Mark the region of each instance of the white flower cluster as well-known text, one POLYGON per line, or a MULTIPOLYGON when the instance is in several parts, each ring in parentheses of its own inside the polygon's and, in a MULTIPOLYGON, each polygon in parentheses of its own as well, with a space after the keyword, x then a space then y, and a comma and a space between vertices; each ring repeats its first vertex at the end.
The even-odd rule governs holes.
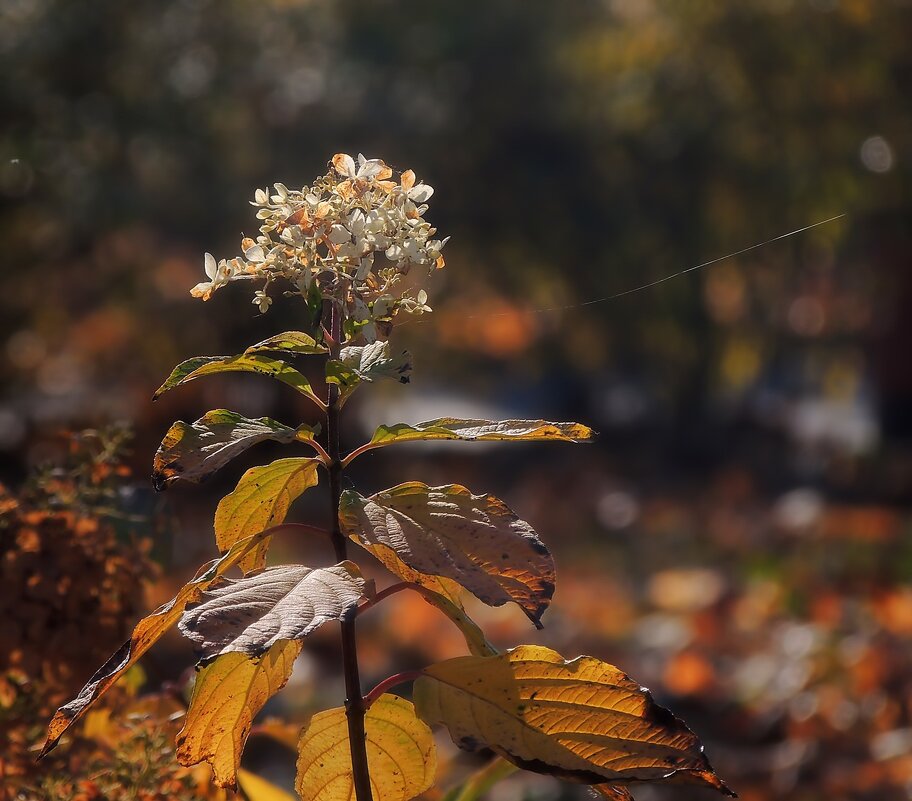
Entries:
POLYGON ((243 256, 217 262, 211 254, 205 254, 205 271, 209 280, 195 285, 190 294, 207 301, 214 291, 234 280, 261 279, 266 284, 255 292, 253 303, 265 314, 272 302, 268 289, 280 277, 292 285, 291 294, 311 296, 315 283, 322 296, 340 301, 349 325, 349 336, 361 336, 370 343, 389 329, 398 313, 419 314, 430 311, 425 291, 404 290, 397 286, 413 265, 425 266, 429 272, 444 267, 442 250, 448 239, 435 239, 436 229, 423 219, 433 187, 417 182, 411 169, 403 172, 396 181, 392 170, 382 160, 338 154, 332 158, 332 169, 309 186, 294 191, 279 183, 274 185, 274 194, 259 188, 252 203, 262 224, 259 237, 242 239, 243 256))

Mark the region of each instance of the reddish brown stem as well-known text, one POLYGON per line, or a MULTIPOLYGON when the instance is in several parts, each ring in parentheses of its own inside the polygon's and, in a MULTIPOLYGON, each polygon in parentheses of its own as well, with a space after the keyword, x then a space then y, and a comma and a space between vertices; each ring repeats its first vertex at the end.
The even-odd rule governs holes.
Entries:
POLYGON ((395 674, 380 682, 363 698, 363 704, 365 709, 369 709, 372 704, 384 693, 390 688, 398 685, 416 680, 423 675, 423 671, 417 670, 406 671, 395 674))
POLYGON ((405 582, 401 582, 390 586, 382 590, 366 601, 359 606, 356 613, 359 615, 388 597, 405 589, 416 589, 415 585, 405 582))

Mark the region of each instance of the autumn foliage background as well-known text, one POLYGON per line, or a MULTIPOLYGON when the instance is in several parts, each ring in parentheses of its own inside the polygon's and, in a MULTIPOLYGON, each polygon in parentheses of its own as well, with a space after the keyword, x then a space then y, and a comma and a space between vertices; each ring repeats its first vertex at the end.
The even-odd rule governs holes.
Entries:
MULTIPOLYGON (((559 3, 490 1, 470 11, 455 3, 213 2, 14 0, 0 7, 0 232, 5 264, 0 328, 0 509, 19 534, 3 541, 4 670, 52 683, 54 698, 71 696, 141 611, 167 599, 198 563, 212 556, 211 513, 245 468, 270 458, 266 445, 203 486, 154 495, 146 479, 155 447, 171 422, 217 406, 292 421, 310 413, 273 383, 236 375, 195 383, 152 406, 150 396, 175 363, 197 353, 228 354, 295 323, 296 304, 279 302, 261 319, 244 293, 222 292, 203 308, 187 291, 202 278, 202 252, 234 253, 256 186, 306 183, 337 151, 358 152, 412 167, 435 187, 433 222, 449 235, 447 266, 430 289, 435 315, 400 329, 398 343, 416 354, 411 387, 371 387, 347 409, 353 443, 379 423, 461 416, 579 419, 602 431, 598 444, 587 448, 418 446, 366 456, 354 470, 357 488, 370 491, 418 475, 430 484, 454 481, 504 497, 551 543, 562 571, 559 590, 538 634, 517 609, 473 609, 499 646, 526 640, 620 664, 700 733, 719 773, 746 799, 906 799, 912 778, 912 432, 910 183, 912 116, 908 101, 912 7, 902 0, 750 0, 738 4, 649 0, 559 3), (60 431, 126 421, 136 431, 129 455, 94 478, 115 488, 101 507, 19 487, 41 464, 69 465, 60 431), (844 211, 840 221, 612 302, 579 306, 844 211), (89 551, 108 574, 102 595, 78 610, 60 584, 82 564, 89 551)), ((367 681, 464 650, 458 633, 419 600, 400 596, 375 617, 361 649, 367 681)), ((326 632, 309 641, 291 686, 269 712, 298 718, 340 702, 335 638, 326 632)), ((20 685, 4 680, 0 762, 9 770, 45 711, 12 705, 20 685)), ((175 636, 143 661, 149 687, 178 686, 190 649, 175 636)), ((567 787, 530 775, 497 788, 497 800, 558 797, 567 787)), ((293 769, 271 745, 252 741, 250 763, 280 783, 293 769)), ((192 777, 142 777, 156 793, 194 792, 192 777)), ((282 542, 303 562, 331 562, 325 545, 282 542)), ((702 798, 701 790, 642 787, 636 799, 702 798)), ((122 764, 148 733, 130 731, 112 749, 122 764)), ((305 496, 299 518, 319 518, 325 503, 305 496)))

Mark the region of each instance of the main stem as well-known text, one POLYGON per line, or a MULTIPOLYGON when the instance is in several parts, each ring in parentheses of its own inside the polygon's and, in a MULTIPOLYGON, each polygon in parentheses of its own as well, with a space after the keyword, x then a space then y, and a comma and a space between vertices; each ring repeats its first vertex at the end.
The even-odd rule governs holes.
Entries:
MULTIPOLYGON (((346 696, 345 705, 347 718, 354 787, 357 801, 372 801, 369 767, 367 759, 365 725, 365 707, 361 686, 357 649, 355 616, 351 615, 341 620, 342 653, 346 696)), ((342 465, 339 445, 340 421, 339 388, 337 384, 329 384, 327 403, 327 452, 330 458, 329 473, 332 529, 331 534, 336 559, 341 562, 347 558, 347 540, 340 527, 338 513, 342 487, 342 465)), ((334 301, 324 301, 323 323, 331 338, 329 358, 338 359, 341 337, 341 314, 334 301)))

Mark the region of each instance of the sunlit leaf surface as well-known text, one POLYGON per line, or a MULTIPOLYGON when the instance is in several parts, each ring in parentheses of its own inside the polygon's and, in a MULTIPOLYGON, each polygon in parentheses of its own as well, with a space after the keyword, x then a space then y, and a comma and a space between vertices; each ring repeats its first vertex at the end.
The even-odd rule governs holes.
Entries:
POLYGON ((292 366, 283 361, 255 353, 250 356, 245 354, 233 356, 195 357, 185 361, 175 367, 170 376, 153 395, 153 400, 158 399, 164 392, 203 376, 229 372, 250 372, 268 376, 276 379, 304 394, 319 405, 323 406, 323 401, 315 395, 307 378, 292 366))
POLYGON ((177 759, 183 766, 190 766, 206 760, 211 766, 215 783, 222 787, 235 786, 242 752, 254 718, 267 701, 286 684, 302 645, 301 641, 278 641, 261 657, 253 657, 240 653, 226 653, 201 669, 196 678, 190 703, 183 727, 177 739, 177 759))
MULTIPOLYGON (((427 725, 417 717, 412 702, 391 694, 383 694, 375 701, 365 715, 366 749, 371 778, 371 789, 375 801, 408 801, 428 789, 434 781, 437 759, 433 736, 427 725)), ((355 796, 352 777, 351 758, 345 709, 340 707, 316 714, 302 733, 297 764, 296 788, 301 798, 310 801, 354 801, 355 796)))
POLYGON ((266 417, 251 419, 232 411, 218 409, 207 412, 202 418, 191 424, 180 421, 174 423, 165 436, 155 456, 152 480, 157 489, 162 489, 168 483, 176 479, 199 482, 254 445, 267 440, 285 443, 307 438, 313 432, 305 426, 301 432, 266 417))
POLYGON ((547 647, 523 645, 495 657, 460 657, 428 666, 413 688, 418 713, 426 722, 444 724, 455 742, 469 751, 487 747, 522 768, 589 784, 624 784, 636 781, 661 781, 700 784, 730 793, 708 763, 699 740, 680 720, 654 702, 649 692, 610 664, 585 656, 569 661, 547 647))
POLYGON ((498 606, 510 601, 516 602, 537 626, 553 595, 555 575, 551 554, 528 523, 520 519, 501 501, 489 495, 474 495, 464 487, 457 485, 430 487, 420 482, 408 482, 366 498, 353 491, 344 491, 340 504, 340 521, 345 532, 395 572, 388 550, 415 572, 414 582, 424 585, 427 577, 443 577, 455 581, 489 605, 498 606))
MULTIPOLYGON (((235 489, 220 501, 215 514, 214 523, 216 543, 220 550, 227 550, 238 540, 283 522, 292 502, 305 491, 319 482, 318 470, 319 460, 312 458, 295 457, 276 460, 268 465, 251 468, 243 475, 235 489)), ((252 551, 240 564, 241 569, 246 573, 263 568, 269 543, 265 540, 256 550, 252 551)))
POLYGON ((354 610, 363 594, 364 581, 357 566, 351 562, 343 562, 332 567, 312 569, 302 565, 276 566, 243 578, 227 580, 223 585, 205 592, 199 602, 187 607, 179 623, 180 631, 198 646, 204 659, 211 659, 220 654, 235 652, 260 656, 278 641, 301 639, 326 622, 340 619, 354 610))
POLYGON ((244 353, 248 356, 266 352, 270 352, 297 355, 324 354, 328 349, 323 345, 319 344, 309 335, 300 331, 288 331, 268 338, 247 348, 244 353))

